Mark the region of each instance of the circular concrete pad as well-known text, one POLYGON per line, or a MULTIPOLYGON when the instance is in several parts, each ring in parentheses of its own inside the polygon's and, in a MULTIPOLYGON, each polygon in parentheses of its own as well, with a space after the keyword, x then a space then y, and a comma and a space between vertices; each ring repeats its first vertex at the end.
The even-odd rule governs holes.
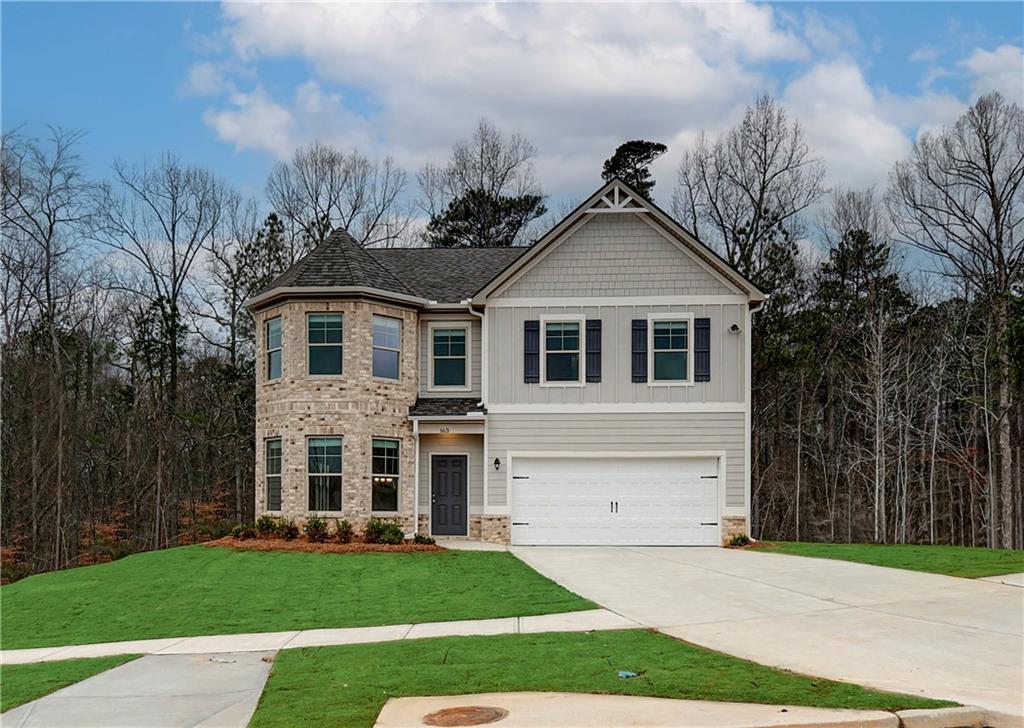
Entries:
POLYGON ((508 711, 503 708, 473 705, 445 708, 423 716, 423 721, 426 725, 444 727, 473 726, 483 725, 498 722, 508 716, 508 711))

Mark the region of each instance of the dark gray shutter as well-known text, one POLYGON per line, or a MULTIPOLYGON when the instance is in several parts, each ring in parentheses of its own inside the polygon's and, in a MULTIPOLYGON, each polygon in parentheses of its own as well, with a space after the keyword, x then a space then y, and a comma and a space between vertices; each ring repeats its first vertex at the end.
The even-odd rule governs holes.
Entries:
POLYGON ((586 320, 586 382, 601 382, 601 355, 602 323, 600 319, 592 320, 586 320))
POLYGON ((694 378, 696 382, 708 382, 711 378, 710 345, 710 318, 696 318, 694 322, 694 378))
POLYGON ((539 383, 540 379, 540 325, 538 320, 525 320, 524 325, 524 383, 539 383))
POLYGON ((648 323, 646 319, 636 319, 632 321, 632 382, 646 382, 648 377, 647 368, 647 329, 648 323))

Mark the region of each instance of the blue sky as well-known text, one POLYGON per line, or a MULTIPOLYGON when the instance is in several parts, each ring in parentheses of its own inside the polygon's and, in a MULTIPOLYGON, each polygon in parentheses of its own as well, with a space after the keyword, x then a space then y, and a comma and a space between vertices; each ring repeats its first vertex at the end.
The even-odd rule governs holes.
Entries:
POLYGON ((846 3, 475 6, 464 5, 400 6, 153 3, 2 3, 2 129, 38 133, 48 123, 87 132, 82 154, 91 175, 105 177, 115 156, 137 162, 169 150, 215 171, 244 193, 260 195, 272 164, 314 137, 375 156, 391 155, 412 173, 426 160, 442 160, 453 143, 467 135, 481 115, 531 138, 538 148, 537 177, 555 199, 580 198, 597 186, 601 161, 625 138, 645 137, 667 142, 671 151, 656 167, 659 200, 667 202, 679 156, 701 128, 714 132, 735 121, 758 91, 774 92, 804 124, 813 145, 829 166, 831 183, 847 186, 882 185, 890 163, 903 156, 917 133, 952 121, 979 92, 995 87, 1019 100, 1024 82, 1021 54, 1024 7, 1018 3, 846 3))

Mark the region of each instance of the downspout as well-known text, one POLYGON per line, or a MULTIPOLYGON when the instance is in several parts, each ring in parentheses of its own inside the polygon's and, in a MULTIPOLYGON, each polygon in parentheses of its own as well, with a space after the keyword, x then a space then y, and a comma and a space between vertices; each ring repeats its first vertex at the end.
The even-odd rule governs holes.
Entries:
POLYGON ((420 491, 420 451, 419 420, 413 418, 413 432, 415 443, 414 489, 414 509, 413 528, 411 534, 406 534, 406 538, 414 538, 418 531, 418 527, 420 491))
MULTIPOLYGON (((467 305, 467 311, 481 320, 481 353, 480 362, 481 372, 480 376, 481 384, 481 401, 477 404, 486 411, 487 402, 488 364, 487 320, 485 313, 475 311, 472 306, 471 299, 465 299, 461 302, 467 305)), ((484 515, 488 512, 489 504, 489 484, 487 423, 485 418, 484 426, 482 467, 483 483, 483 502, 482 506, 484 515)))

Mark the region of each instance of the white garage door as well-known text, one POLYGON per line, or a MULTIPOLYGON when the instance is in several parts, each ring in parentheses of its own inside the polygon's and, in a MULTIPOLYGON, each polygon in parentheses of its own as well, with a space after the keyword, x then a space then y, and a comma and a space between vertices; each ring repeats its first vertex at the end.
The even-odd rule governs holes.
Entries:
POLYGON ((718 545, 720 541, 718 522, 718 458, 668 457, 623 458, 588 456, 584 457, 513 457, 511 483, 512 543, 520 545, 718 545))

